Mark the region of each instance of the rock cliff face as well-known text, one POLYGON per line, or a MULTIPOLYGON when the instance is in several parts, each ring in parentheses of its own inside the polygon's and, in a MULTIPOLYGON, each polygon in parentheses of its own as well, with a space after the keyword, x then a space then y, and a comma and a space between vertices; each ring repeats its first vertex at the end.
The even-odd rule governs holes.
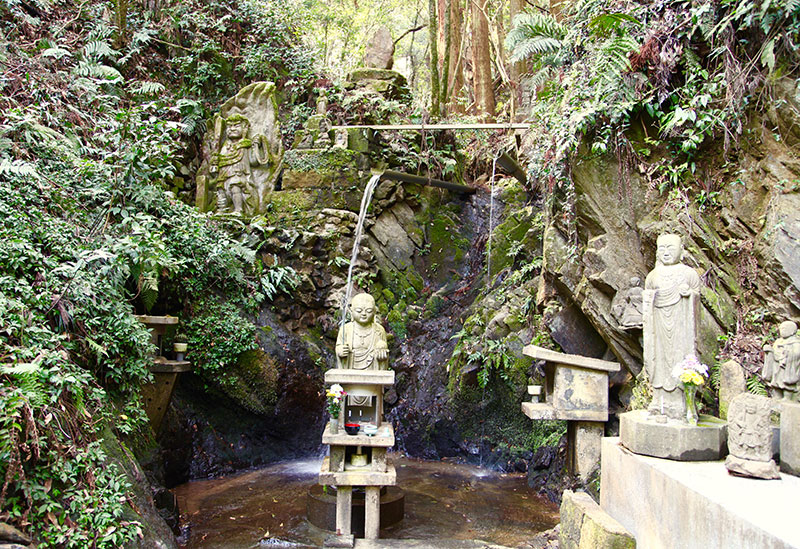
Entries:
MULTIPOLYGON (((571 167, 574 184, 574 225, 565 224, 559 216, 551 215, 544 233, 544 274, 538 295, 540 307, 555 300, 560 308, 576 307, 589 324, 574 319, 569 323, 577 329, 571 341, 599 335, 608 351, 625 365, 627 372, 613 381, 618 383, 639 372, 642 364, 641 331, 620 329, 619 320, 611 314, 613 300, 628 288, 630 277, 643 278, 653 268, 656 238, 662 231, 682 234, 686 251, 684 262, 696 269, 704 282, 699 346, 703 360, 711 364, 720 348, 717 336, 751 330, 760 331, 783 319, 796 318, 800 310, 800 167, 798 152, 797 88, 780 87, 786 99, 764 119, 753 120, 737 150, 727 157, 717 149, 707 150, 708 180, 713 180, 718 191, 674 190, 660 194, 638 170, 623 170, 615 157, 593 157, 583 150, 571 167)), ((758 366, 758 352, 746 358, 745 365, 752 373, 758 366)))

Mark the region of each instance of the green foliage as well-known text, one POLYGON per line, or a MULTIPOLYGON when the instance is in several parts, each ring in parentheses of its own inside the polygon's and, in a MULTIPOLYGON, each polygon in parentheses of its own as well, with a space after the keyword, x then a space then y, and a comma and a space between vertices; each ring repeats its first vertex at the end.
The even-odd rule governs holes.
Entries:
POLYGON ((569 209, 573 203, 569 165, 587 154, 614 154, 624 172, 634 166, 649 179, 650 186, 666 193, 676 188, 704 208, 714 207, 717 189, 704 179, 702 150, 718 143, 727 150, 743 131, 746 110, 755 102, 770 97, 754 88, 765 79, 798 70, 797 44, 800 39, 800 12, 795 1, 771 0, 756 2, 749 0, 678 2, 665 6, 630 1, 590 0, 571 3, 560 22, 541 12, 517 17, 505 43, 515 59, 528 59, 532 74, 530 82, 537 88, 537 99, 533 104, 530 177, 535 184, 563 194, 553 207, 569 209), (645 137, 634 144, 628 139, 643 129, 645 137))
POLYGON ((187 359, 195 365, 195 372, 200 374, 206 381, 224 387, 228 381, 224 374, 226 369, 234 365, 242 353, 256 349, 257 345, 254 325, 242 317, 238 309, 230 303, 221 301, 215 298, 207 298, 196 305, 197 310, 185 326, 189 348, 187 359))

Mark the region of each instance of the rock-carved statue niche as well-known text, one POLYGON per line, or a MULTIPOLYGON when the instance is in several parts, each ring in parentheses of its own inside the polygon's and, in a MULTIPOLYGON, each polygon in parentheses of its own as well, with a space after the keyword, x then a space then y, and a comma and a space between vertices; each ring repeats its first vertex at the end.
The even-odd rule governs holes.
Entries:
POLYGON ((642 300, 643 290, 640 277, 631 277, 629 281, 630 287, 623 291, 617 292, 612 303, 612 315, 618 323, 620 329, 626 330, 641 329, 643 325, 642 308, 642 300))
POLYGON ((246 87, 222 105, 206 135, 203 144, 203 163, 198 171, 196 205, 203 211, 214 211, 251 217, 265 212, 269 201, 269 196, 274 189, 282 169, 283 153, 274 84, 270 82, 257 82, 246 87))

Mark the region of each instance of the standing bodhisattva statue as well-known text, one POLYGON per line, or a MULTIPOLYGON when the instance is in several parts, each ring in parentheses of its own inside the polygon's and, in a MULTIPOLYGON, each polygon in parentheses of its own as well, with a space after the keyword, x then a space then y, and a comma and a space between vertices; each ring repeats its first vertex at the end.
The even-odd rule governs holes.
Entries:
POLYGON ((694 269, 681 263, 683 248, 680 235, 664 234, 657 238, 656 266, 646 277, 645 288, 642 293, 643 309, 644 365, 653 389, 653 398, 649 408, 650 414, 685 420, 686 408, 683 392, 677 379, 672 373, 674 367, 688 355, 696 356, 697 310, 700 286, 699 276, 694 269))
POLYGON ((385 329, 375 319, 375 302, 373 297, 366 293, 361 293, 352 298, 350 306, 352 321, 347 323, 339 330, 335 350, 342 363, 342 368, 362 370, 371 369, 379 370, 388 368, 388 347, 385 329))
POLYGON ((764 347, 765 359, 762 376, 775 398, 791 401, 798 401, 800 388, 800 338, 797 325, 794 321, 785 321, 779 325, 779 337, 771 344, 764 347))

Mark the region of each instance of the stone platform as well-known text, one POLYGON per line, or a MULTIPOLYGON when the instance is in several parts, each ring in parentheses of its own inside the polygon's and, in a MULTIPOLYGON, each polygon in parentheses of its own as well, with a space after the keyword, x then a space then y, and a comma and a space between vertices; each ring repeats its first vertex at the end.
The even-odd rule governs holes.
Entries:
POLYGON ((755 549, 800 547, 800 530, 797 523, 798 495, 800 491, 800 478, 781 473, 781 479, 768 481, 729 475, 722 461, 685 462, 662 459, 633 454, 619 444, 620 438, 603 438, 602 447, 601 508, 636 536, 637 546, 652 549, 666 548, 699 549, 755 549))
POLYGON ((727 452, 727 423, 711 416, 701 416, 697 426, 670 420, 663 424, 651 419, 647 411, 638 410, 620 414, 620 439, 623 446, 637 454, 682 461, 698 461, 717 460, 723 458, 727 452))

